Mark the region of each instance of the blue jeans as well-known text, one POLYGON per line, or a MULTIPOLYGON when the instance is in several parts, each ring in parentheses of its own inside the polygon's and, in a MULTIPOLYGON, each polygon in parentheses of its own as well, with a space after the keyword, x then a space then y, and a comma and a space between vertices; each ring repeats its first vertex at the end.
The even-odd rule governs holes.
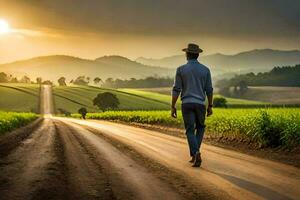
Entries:
POLYGON ((205 105, 194 103, 184 103, 186 104, 182 104, 182 113, 185 127, 186 131, 186 134, 189 146, 190 151, 190 155, 193 156, 199 151, 201 145, 205 130, 205 119, 206 109, 205 105))

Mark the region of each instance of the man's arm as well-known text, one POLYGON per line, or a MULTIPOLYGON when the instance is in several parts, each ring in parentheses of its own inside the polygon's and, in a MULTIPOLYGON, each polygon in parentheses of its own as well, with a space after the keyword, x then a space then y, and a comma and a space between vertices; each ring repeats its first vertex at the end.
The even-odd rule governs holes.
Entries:
POLYGON ((172 96, 172 104, 171 111, 171 115, 173 118, 177 118, 177 114, 176 103, 178 99, 178 96, 172 96))
POLYGON ((176 72, 175 80, 174 83, 172 91, 172 100, 171 115, 172 117, 177 118, 176 103, 180 94, 182 90, 182 80, 180 74, 180 72, 179 67, 176 72))
POLYGON ((208 105, 207 112, 207 116, 209 116, 213 114, 212 108, 213 106, 213 91, 212 82, 210 70, 207 76, 205 91, 208 99, 208 105))

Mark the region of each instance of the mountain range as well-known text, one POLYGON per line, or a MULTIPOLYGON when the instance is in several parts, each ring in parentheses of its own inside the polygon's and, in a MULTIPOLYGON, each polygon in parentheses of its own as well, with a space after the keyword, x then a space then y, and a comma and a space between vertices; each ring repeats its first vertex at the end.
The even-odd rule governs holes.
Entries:
MULTIPOLYGON (((92 60, 69 56, 61 55, 46 56, 33 58, 0 65, 0 72, 5 72, 19 77, 25 75, 26 75, 32 78, 41 77, 44 79, 55 80, 62 76, 63 76, 70 80, 83 75, 93 78, 95 77, 99 77, 103 80, 110 77, 113 78, 125 79, 136 78, 144 78, 150 76, 174 76, 175 71, 174 69, 186 62, 184 54, 180 55, 158 59, 152 59, 140 57, 134 61, 122 56, 105 56, 92 60)), ((258 72, 268 71, 275 66, 282 66, 300 64, 300 50, 285 51, 268 49, 262 49, 243 52, 233 55, 215 54, 203 56, 200 56, 199 60, 210 68, 214 77, 219 78, 230 77, 237 73, 258 72)))
MULTIPOLYGON (((200 56, 199 61, 211 68, 215 75, 233 72, 237 72, 244 73, 252 71, 257 72, 267 71, 271 69, 276 66, 294 65, 300 63, 300 50, 295 50, 287 51, 267 49, 258 49, 250 51, 243 52, 233 55, 215 54, 204 56, 200 56)), ((136 61, 147 65, 154 66, 159 66, 167 68, 175 68, 181 65, 186 62, 185 55, 184 54, 158 59, 152 59, 140 57, 136 61)))
POLYGON ((17 61, 12 63, 4 64, 0 65, 0 72, 4 72, 18 77, 26 75, 32 78, 41 77, 44 79, 53 80, 57 80, 59 77, 63 76, 70 80, 82 75, 87 76, 92 78, 99 77, 104 80, 109 77, 113 78, 128 79, 133 77, 136 78, 144 78, 150 76, 171 76, 174 70, 165 68, 149 66, 131 60, 124 57, 118 56, 106 56, 91 60, 68 56, 60 55, 50 56, 38 57, 26 60, 17 61))

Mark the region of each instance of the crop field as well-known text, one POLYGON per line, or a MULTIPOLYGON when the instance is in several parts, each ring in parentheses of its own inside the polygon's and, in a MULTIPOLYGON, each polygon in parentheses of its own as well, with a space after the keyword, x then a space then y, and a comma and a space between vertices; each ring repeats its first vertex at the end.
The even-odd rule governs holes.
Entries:
MULTIPOLYGON (((300 108, 271 108, 269 109, 214 109, 214 113, 212 117, 207 118, 206 123, 207 134, 215 137, 232 138, 250 141, 260 145, 261 146, 269 146, 273 147, 280 146, 285 146, 292 147, 300 144, 300 108)), ((118 120, 126 122, 133 122, 178 127, 183 127, 183 120, 180 112, 178 112, 178 118, 176 119, 170 118, 170 111, 108 111, 110 112, 98 113, 89 113, 86 118, 90 119, 113 120, 118 120)), ((79 115, 73 115, 73 117, 79 117, 79 115)))
POLYGON ((8 132, 14 129, 25 125, 36 119, 39 116, 33 113, 22 113, 6 112, 2 112, 1 110, 0 115, 0 135, 6 132, 8 132))
POLYGON ((166 102, 154 100, 149 98, 111 89, 98 88, 94 87, 86 86, 59 86, 59 87, 53 87, 54 102, 56 110, 62 108, 72 113, 77 113, 78 109, 82 107, 86 107, 89 112, 99 112, 99 109, 93 105, 93 99, 100 93, 106 92, 110 92, 116 95, 120 102, 119 109, 122 110, 167 110, 170 106, 166 102))
POLYGON ((35 84, 13 84, 11 83, 7 84, 1 83, 0 86, 0 110, 4 111, 19 112, 33 112, 38 113, 39 111, 39 85, 35 84))

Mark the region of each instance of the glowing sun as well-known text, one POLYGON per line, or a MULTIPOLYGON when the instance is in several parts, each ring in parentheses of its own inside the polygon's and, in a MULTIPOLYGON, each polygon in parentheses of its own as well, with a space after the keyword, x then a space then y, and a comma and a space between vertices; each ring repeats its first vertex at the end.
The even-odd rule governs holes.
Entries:
POLYGON ((10 32, 11 30, 9 24, 6 20, 2 19, 0 19, 0 34, 5 34, 10 32))

